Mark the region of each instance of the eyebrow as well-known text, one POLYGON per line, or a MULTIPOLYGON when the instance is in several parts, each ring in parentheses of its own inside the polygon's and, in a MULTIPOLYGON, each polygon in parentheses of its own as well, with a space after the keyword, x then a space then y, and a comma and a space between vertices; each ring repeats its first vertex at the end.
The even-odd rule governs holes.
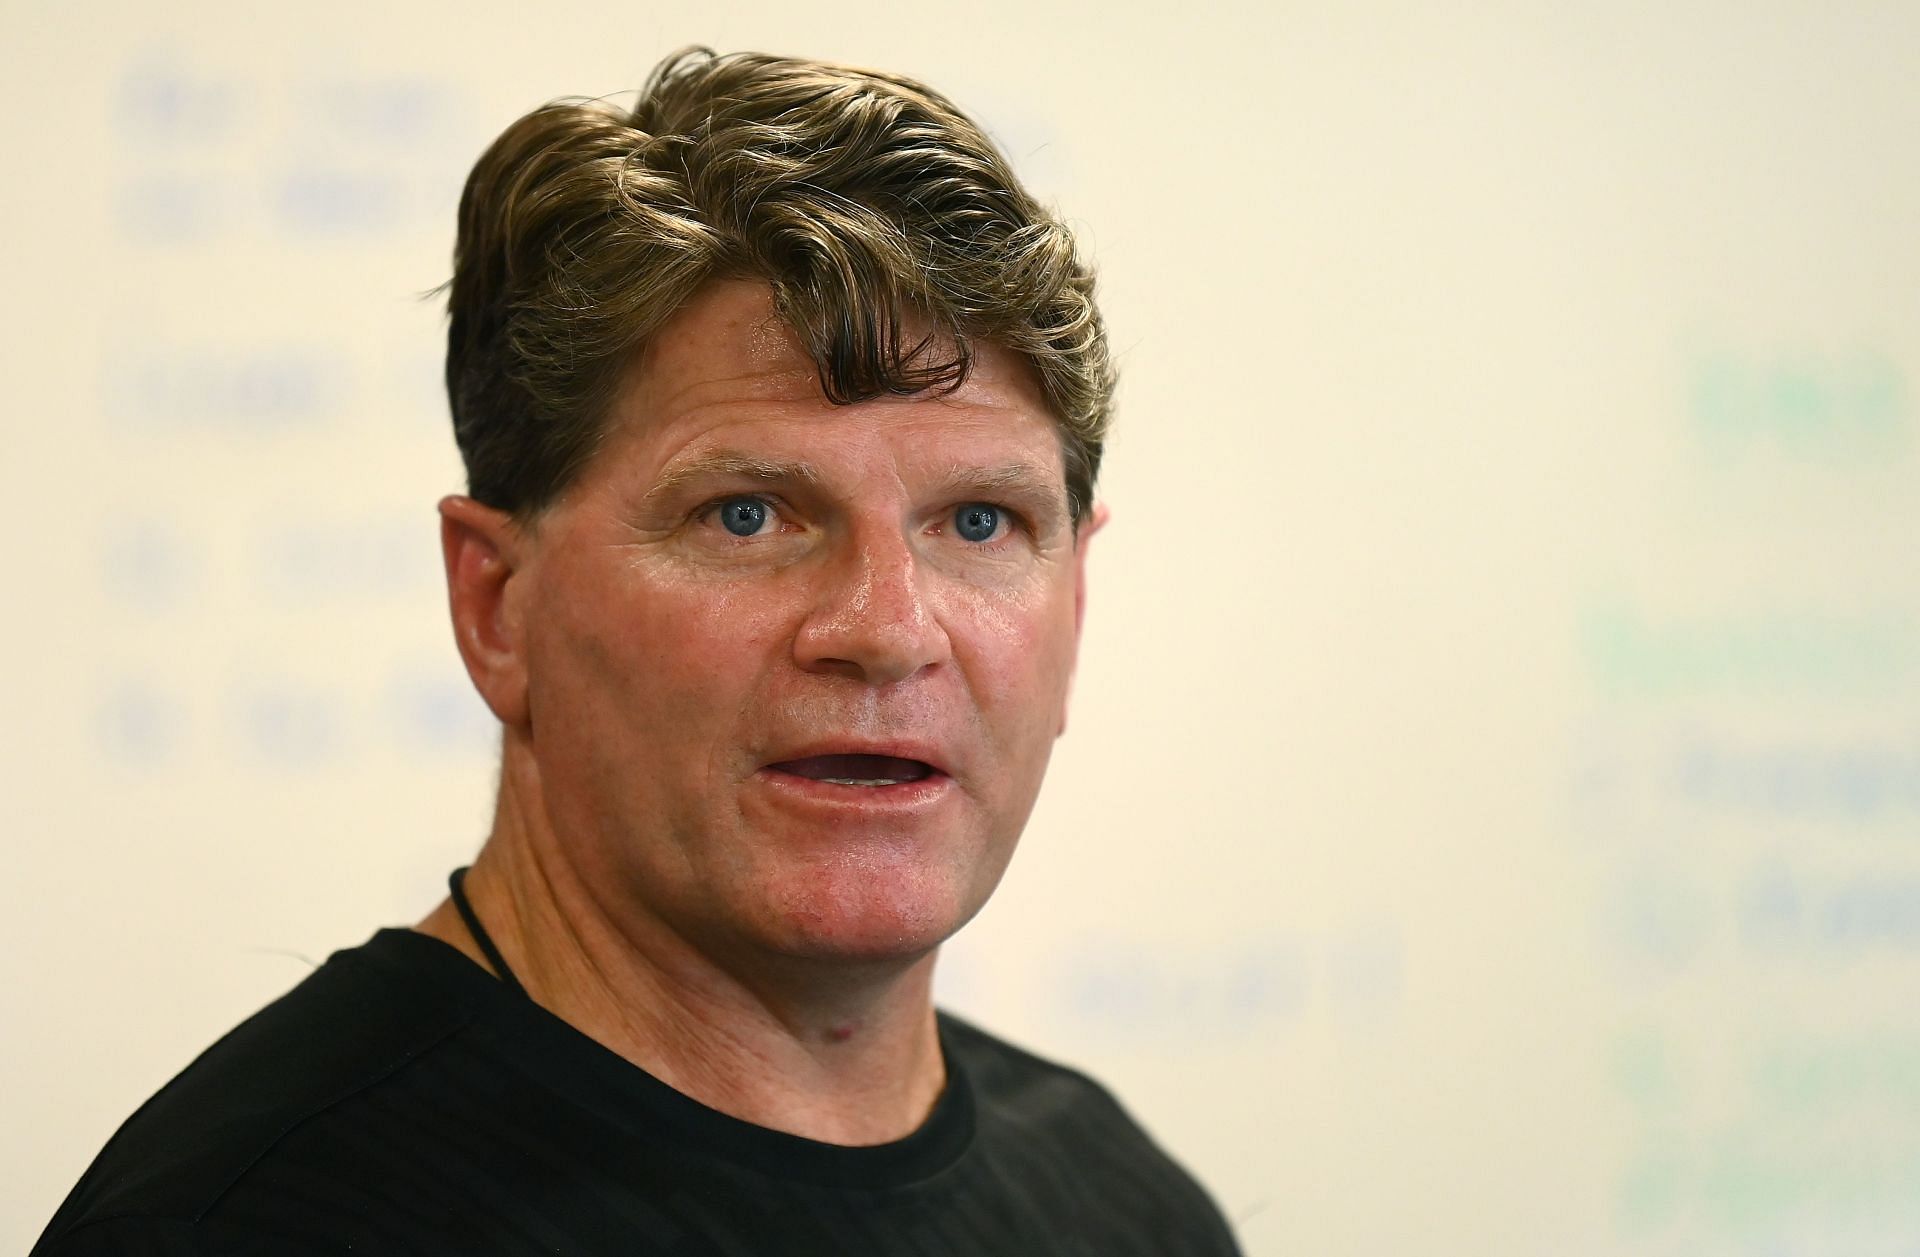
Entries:
POLYGON ((1067 515, 1066 486, 1052 476, 1026 462, 989 467, 956 465, 946 470, 938 480, 939 491, 944 495, 977 494, 989 497, 1012 496, 1032 514, 1040 514, 1035 524, 1050 525, 1067 515))
POLYGON ((770 459, 729 452, 718 452, 691 460, 665 473, 646 495, 646 500, 650 502, 669 497, 689 483, 712 479, 745 479, 768 483, 793 483, 818 484, 821 479, 819 472, 807 463, 770 459))

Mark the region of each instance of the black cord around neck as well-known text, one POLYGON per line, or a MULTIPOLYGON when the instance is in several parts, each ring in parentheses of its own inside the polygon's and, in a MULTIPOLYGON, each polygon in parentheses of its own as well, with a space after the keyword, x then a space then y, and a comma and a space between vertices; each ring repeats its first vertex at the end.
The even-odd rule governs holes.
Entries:
POLYGON ((453 871, 449 878, 449 887, 452 900, 473 939, 502 981, 522 996, 528 996, 525 988, 510 969, 476 915, 463 890, 463 884, 468 868, 464 866, 453 871))

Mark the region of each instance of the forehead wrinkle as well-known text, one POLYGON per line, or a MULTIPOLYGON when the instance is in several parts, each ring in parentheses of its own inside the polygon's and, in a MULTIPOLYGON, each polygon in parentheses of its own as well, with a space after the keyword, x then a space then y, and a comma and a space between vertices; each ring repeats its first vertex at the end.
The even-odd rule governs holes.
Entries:
MULTIPOLYGON (((682 382, 661 397, 636 399, 643 404, 635 408, 649 413, 633 416, 660 425, 693 418, 705 410, 742 402, 769 402, 813 406, 826 404, 813 372, 797 368, 768 367, 751 367, 725 376, 710 375, 682 382)), ((658 390, 662 373, 642 377, 644 394, 645 384, 658 390)))

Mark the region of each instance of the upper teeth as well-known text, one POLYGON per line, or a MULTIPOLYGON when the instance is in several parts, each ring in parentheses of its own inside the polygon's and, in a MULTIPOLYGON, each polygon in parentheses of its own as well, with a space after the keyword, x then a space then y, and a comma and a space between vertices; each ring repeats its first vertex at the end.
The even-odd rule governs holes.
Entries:
POLYGON ((887 778, 873 779, 860 779, 840 777, 828 777, 822 779, 837 784, 859 786, 883 786, 897 783, 900 779, 887 778))

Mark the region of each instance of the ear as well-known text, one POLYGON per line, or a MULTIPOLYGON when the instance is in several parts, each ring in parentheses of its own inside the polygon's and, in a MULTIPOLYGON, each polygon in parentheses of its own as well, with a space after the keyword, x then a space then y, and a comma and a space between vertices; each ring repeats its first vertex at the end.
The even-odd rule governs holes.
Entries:
POLYGON ((451 618, 458 648, 474 686, 493 713, 509 728, 524 727, 528 718, 525 648, 521 619, 518 576, 525 543, 524 535, 508 514, 456 494, 440 500, 441 538, 451 618))
MULTIPOLYGON (((1095 503, 1089 518, 1076 530, 1074 558, 1074 657, 1076 664, 1084 623, 1087 598, 1087 580, 1086 557, 1092 537, 1104 527, 1110 518, 1110 512, 1104 503, 1095 503)), ((1056 737, 1064 733, 1067 725, 1067 712, 1071 689, 1071 677, 1067 693, 1063 695, 1056 737)))

